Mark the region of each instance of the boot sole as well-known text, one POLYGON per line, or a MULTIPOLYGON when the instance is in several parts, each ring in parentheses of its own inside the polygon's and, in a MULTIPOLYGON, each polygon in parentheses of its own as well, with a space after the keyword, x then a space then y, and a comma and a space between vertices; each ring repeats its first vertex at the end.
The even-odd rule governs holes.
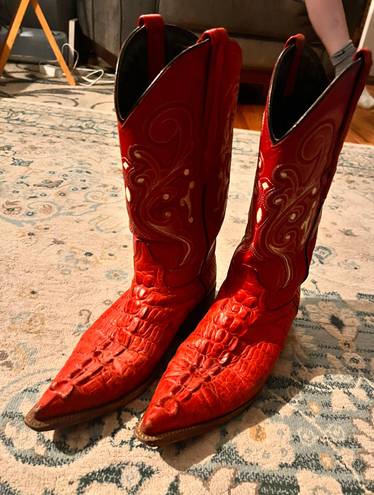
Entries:
POLYGON ((169 361, 179 345, 189 333, 191 333, 208 310, 212 303, 215 297, 215 286, 208 294, 190 313, 182 324, 160 364, 156 366, 155 370, 148 379, 135 389, 121 398, 101 406, 70 414, 51 418, 43 420, 37 418, 38 408, 36 404, 26 415, 23 420, 27 426, 36 431, 46 431, 64 428, 80 424, 107 414, 125 406, 144 392, 159 377, 166 367, 169 361))
POLYGON ((262 389, 266 381, 265 379, 256 389, 256 390, 250 399, 238 408, 226 414, 212 420, 188 427, 179 429, 153 436, 145 434, 141 429, 141 422, 135 427, 135 434, 138 439, 139 440, 149 446, 156 447, 160 447, 185 440, 202 435, 221 425, 225 424, 245 410, 249 406, 252 404, 262 389))

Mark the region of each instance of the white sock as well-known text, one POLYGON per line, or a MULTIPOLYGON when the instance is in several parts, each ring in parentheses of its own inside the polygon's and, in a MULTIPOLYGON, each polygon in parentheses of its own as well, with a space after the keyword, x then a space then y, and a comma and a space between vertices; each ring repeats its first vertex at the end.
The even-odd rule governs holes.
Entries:
POLYGON ((365 87, 361 96, 359 100, 358 105, 359 106, 362 108, 369 109, 374 109, 374 98, 369 92, 366 87, 365 87))
POLYGON ((352 62, 353 57, 356 52, 356 48, 351 40, 338 51, 333 54, 330 58, 335 70, 335 76, 339 76, 339 74, 343 72, 352 62))

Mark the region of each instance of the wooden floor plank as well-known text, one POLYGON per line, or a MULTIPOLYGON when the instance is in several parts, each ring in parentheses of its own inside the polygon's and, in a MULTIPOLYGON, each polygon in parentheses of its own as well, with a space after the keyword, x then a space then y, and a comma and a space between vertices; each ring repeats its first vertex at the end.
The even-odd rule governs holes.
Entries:
POLYGON ((359 135, 363 142, 374 144, 374 111, 371 111, 360 108, 357 108, 354 117, 352 121, 351 128, 357 135, 359 135))

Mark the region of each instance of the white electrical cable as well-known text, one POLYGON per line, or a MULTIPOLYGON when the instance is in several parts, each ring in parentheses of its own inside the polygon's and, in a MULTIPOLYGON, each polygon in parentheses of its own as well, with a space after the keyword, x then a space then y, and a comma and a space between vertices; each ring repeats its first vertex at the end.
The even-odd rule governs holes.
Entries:
POLYGON ((62 54, 64 54, 64 48, 67 47, 70 52, 74 61, 72 68, 72 70, 75 70, 79 60, 79 54, 77 50, 68 43, 67 42, 62 45, 61 50, 62 54))
MULTIPOLYGON (((81 78, 87 84, 81 83, 81 85, 89 87, 94 85, 98 83, 103 77, 105 73, 102 68, 92 70, 88 68, 80 68, 78 73, 81 78), (80 73, 85 71, 89 72, 86 76, 80 73), (96 74, 98 76, 95 78, 96 74)), ((77 50, 67 43, 62 46, 62 53, 66 46, 75 60, 72 69, 73 73, 74 72, 78 63, 79 59, 79 54, 77 50)))
MULTIPOLYGON (((109 77, 115 77, 115 74, 109 74, 105 73, 104 69, 100 68, 92 69, 91 68, 77 67, 79 59, 79 52, 73 47, 68 43, 64 43, 61 48, 61 51, 64 56, 64 49, 68 49, 74 61, 71 71, 76 75, 84 82, 79 82, 78 80, 80 86, 91 87, 98 83, 100 81, 101 86, 102 85, 108 84, 112 85, 114 81, 108 81, 102 80, 104 76, 109 77), (81 74, 87 72, 89 73, 87 75, 81 74)), ((48 70, 51 74, 51 64, 56 64, 58 63, 57 59, 51 61, 47 63, 43 63, 39 62, 39 73, 44 75, 45 73, 48 77, 48 70), (41 67, 45 70, 42 73, 41 67)), ((55 65, 52 66, 58 69, 55 65)))

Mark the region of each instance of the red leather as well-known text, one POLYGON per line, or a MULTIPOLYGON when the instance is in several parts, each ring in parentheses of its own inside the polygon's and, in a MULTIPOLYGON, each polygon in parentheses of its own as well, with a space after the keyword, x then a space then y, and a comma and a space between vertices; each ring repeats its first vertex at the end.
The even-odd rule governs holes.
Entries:
POLYGON ((148 62, 149 80, 152 81, 165 66, 165 48, 164 25, 163 18, 157 14, 141 15, 138 20, 138 26, 140 27, 144 25, 147 29, 147 36, 148 40, 147 44, 148 50, 148 62))
MULTIPOLYGON (((365 50, 356 55, 360 61, 349 68, 309 110, 292 130, 277 142, 273 141, 269 130, 270 92, 264 115, 258 166, 246 233, 235 253, 226 279, 214 304, 198 326, 182 344, 163 375, 139 426, 139 431, 151 437, 201 424, 232 412, 249 401, 263 386, 282 348, 298 308, 300 285, 306 277, 314 246, 322 205, 331 183, 339 154, 356 102, 363 88, 370 64, 370 56, 365 50)), ((300 35, 288 41, 297 47, 286 91, 292 91, 304 38, 300 35)))
MULTIPOLYGON (((134 239, 134 278, 130 287, 84 334, 68 360, 38 403, 37 418, 42 419, 67 415, 109 403, 133 391, 151 376, 187 316, 215 288, 215 239, 223 219, 226 202, 231 153, 232 123, 236 102, 241 60, 240 50, 237 44, 229 40, 224 30, 213 31, 206 38, 184 52, 163 70, 147 89, 125 120, 118 123, 118 127, 129 217, 134 239), (221 73, 221 78, 214 82, 210 74, 221 73)), ((148 45, 158 39, 156 44, 149 46, 148 53, 160 51, 163 25, 159 18, 144 16, 141 21, 150 31, 148 45)), ((154 73, 164 55, 160 52, 149 67, 154 73)))

